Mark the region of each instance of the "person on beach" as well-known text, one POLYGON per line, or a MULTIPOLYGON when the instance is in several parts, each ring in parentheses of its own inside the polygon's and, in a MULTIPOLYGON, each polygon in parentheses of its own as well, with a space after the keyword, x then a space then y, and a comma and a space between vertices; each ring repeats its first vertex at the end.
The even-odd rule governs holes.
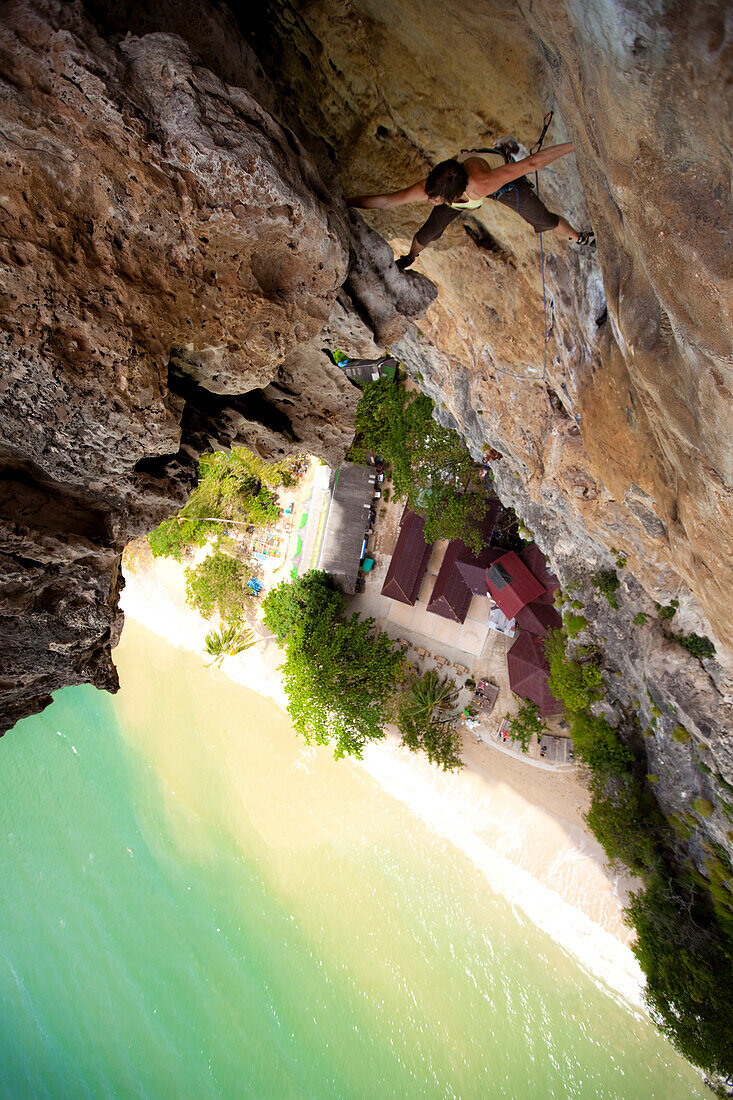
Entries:
POLYGON ((520 160, 492 168, 482 156, 469 156, 462 162, 454 158, 439 163, 425 179, 396 192, 351 197, 347 201, 350 206, 363 209, 384 209, 413 202, 430 202, 435 208, 413 239, 409 253, 397 259, 396 264, 402 270, 410 266, 425 247, 439 238, 447 227, 462 211, 478 209, 488 197, 513 209, 538 232, 555 231, 579 246, 592 247, 596 244, 593 231, 578 233, 564 217, 548 210, 525 177, 527 173, 536 171, 573 152, 573 144, 568 142, 541 150, 520 160))

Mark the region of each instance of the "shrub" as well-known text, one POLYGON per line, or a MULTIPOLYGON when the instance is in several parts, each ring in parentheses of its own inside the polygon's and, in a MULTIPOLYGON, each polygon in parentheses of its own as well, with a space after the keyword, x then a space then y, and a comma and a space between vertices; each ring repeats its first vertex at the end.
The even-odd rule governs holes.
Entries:
POLYGON ((704 797, 697 797, 692 800, 692 807, 695 813, 704 818, 710 817, 714 810, 714 804, 704 797))
POLYGON ((711 658, 715 655, 716 651, 715 647, 708 637, 695 634, 685 635, 677 634, 670 632, 668 636, 693 656, 700 660, 711 658))
POLYGON ((549 686, 554 696, 563 702, 570 713, 582 710, 601 697, 602 676, 599 668, 591 663, 582 664, 576 660, 565 658, 565 638, 562 631, 550 631, 545 640, 545 652, 550 668, 549 686))
POLYGON ((518 713, 511 718, 508 731, 512 740, 520 742, 522 747, 522 752, 526 753, 532 738, 536 736, 538 743, 542 736, 548 729, 540 714, 538 706, 526 699, 521 705, 518 713))
POLYGON ((634 625, 641 626, 646 624, 648 617, 645 613, 640 611, 635 614, 632 621, 634 625))
POLYGON ((674 600, 667 606, 656 604, 657 613, 660 620, 671 620, 674 616, 679 606, 678 600, 674 600))
POLYGON ((643 874, 655 866, 658 861, 654 839, 649 829, 649 816, 654 816, 653 801, 642 790, 636 781, 630 780, 611 793, 603 794, 597 787, 593 790, 591 807, 585 818, 593 833, 603 846, 610 861, 616 867, 623 864, 637 874, 643 874))
POLYGON ((568 637, 573 638, 582 630, 588 626, 588 620, 582 615, 569 614, 565 615, 563 621, 566 633, 568 637))
POLYGON ((577 599, 571 600, 571 607, 574 609, 582 609, 584 606, 583 601, 577 599))
POLYGON ((591 583, 606 599, 610 606, 618 611, 620 607, 617 599, 616 594, 620 587, 620 582, 615 570, 610 569, 595 572, 591 576, 591 583))
POLYGON ((241 562, 220 551, 215 551, 195 568, 190 567, 185 570, 187 601, 206 619, 216 613, 230 626, 242 626, 254 597, 245 585, 248 570, 241 562))
POLYGON ((688 743, 691 739, 691 735, 687 729, 679 724, 673 728, 672 735, 673 739, 679 743, 683 744, 688 743))
POLYGON ((604 718, 594 716, 587 710, 582 710, 571 716, 570 729, 576 753, 590 767, 592 771, 602 777, 606 777, 611 774, 622 775, 628 770, 633 758, 629 750, 623 745, 614 729, 604 718))

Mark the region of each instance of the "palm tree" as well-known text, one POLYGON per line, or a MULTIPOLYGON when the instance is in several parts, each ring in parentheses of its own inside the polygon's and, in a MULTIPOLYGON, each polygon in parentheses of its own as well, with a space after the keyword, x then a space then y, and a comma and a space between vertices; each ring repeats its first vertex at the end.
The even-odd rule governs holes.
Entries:
POLYGON ((400 704, 400 710, 414 719, 421 719, 441 723, 453 721, 452 711, 455 709, 458 696, 458 690, 453 680, 446 678, 441 680, 436 671, 431 670, 411 682, 400 704))
POLYGON ((423 750, 431 761, 446 770, 452 770, 461 767, 460 750, 461 738, 456 728, 457 716, 455 712, 458 690, 452 680, 440 679, 435 671, 429 671, 424 676, 415 678, 410 684, 398 705, 397 724, 402 737, 402 743, 412 751, 423 750))
POLYGON ((233 656, 253 646, 256 640, 251 630, 231 625, 223 624, 220 631, 214 629, 206 635, 204 645, 206 653, 215 658, 208 666, 219 664, 226 656, 233 656))

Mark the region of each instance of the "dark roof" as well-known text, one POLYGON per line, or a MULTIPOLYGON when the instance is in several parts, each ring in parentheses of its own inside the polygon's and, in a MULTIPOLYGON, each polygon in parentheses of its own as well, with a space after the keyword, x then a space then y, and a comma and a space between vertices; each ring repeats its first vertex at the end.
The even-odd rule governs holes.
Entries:
POLYGON ((488 591, 501 611, 509 618, 515 618, 518 611, 526 604, 545 593, 545 587, 530 571, 513 550, 505 553, 488 567, 486 575, 488 591))
POLYGON ((410 605, 414 605, 430 558, 432 547, 425 542, 424 533, 425 519, 405 508, 400 523, 400 532, 382 589, 380 594, 410 605))
POLYGON ((562 625, 562 617, 554 606, 537 601, 532 601, 519 610, 516 615, 516 622, 524 630, 536 635, 544 637, 548 630, 559 629, 562 625))
POLYGON ((331 573, 342 590, 348 593, 354 593, 361 559, 364 540, 374 488, 375 468, 351 464, 344 464, 333 472, 330 483, 331 499, 317 567, 331 573))
POLYGON ((518 696, 528 699, 537 705, 542 715, 560 713, 563 709, 562 705, 552 694, 549 687, 549 666, 545 656, 543 642, 537 637, 525 631, 521 632, 507 653, 507 663, 511 690, 518 696))
POLYGON ((462 623, 465 619, 473 594, 486 595, 486 566, 492 562, 497 550, 489 545, 501 506, 498 501, 493 501, 479 527, 483 544, 478 556, 459 539, 453 540, 448 545, 427 609, 428 611, 462 623))
POLYGON ((536 602, 549 604, 553 603, 553 593, 560 588, 559 580, 548 568, 545 556, 535 543, 531 543, 523 548, 519 553, 520 557, 532 573, 544 585, 545 593, 537 598, 536 602))
POLYGON ((435 582, 430 601, 427 606, 427 611, 461 623, 465 620, 472 597, 472 592, 456 568, 456 562, 462 550, 467 551, 461 540, 453 540, 447 546, 441 567, 435 582))
POLYGON ((341 365, 344 374, 355 382, 369 383, 383 376, 394 377, 397 361, 391 357, 384 357, 378 360, 350 359, 341 365))

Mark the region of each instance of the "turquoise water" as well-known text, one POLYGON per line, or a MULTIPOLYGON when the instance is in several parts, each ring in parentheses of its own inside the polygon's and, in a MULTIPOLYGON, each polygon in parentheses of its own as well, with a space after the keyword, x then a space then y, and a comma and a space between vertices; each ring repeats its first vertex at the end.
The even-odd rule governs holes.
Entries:
POLYGON ((274 705, 205 671, 200 662, 129 622, 116 657, 123 687, 114 699, 88 688, 65 689, 42 715, 26 720, 2 741, 0 824, 4 857, 0 874, 0 1097, 313 1098, 339 1097, 678 1098, 708 1095, 695 1074, 645 1021, 594 984, 573 962, 505 903, 461 853, 430 833, 359 768, 302 746, 274 705))

